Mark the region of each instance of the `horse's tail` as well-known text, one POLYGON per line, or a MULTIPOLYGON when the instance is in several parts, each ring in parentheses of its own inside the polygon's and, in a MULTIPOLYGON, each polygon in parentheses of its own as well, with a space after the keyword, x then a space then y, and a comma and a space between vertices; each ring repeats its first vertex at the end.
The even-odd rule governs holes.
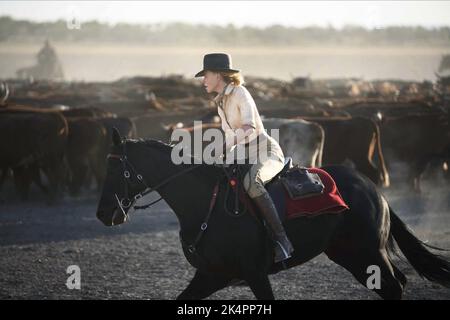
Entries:
POLYGON ((130 118, 129 119, 131 126, 131 128, 129 134, 129 138, 135 139, 138 138, 137 128, 135 122, 135 121, 130 118))
POLYGON ((325 132, 323 128, 319 125, 318 126, 321 132, 321 138, 322 138, 319 145, 319 151, 315 162, 315 166, 318 168, 322 167, 323 159, 323 154, 325 139, 325 132))
POLYGON ((450 288, 450 262, 443 256, 434 254, 427 249, 427 247, 439 250, 443 250, 442 249, 428 245, 416 237, 411 230, 394 212, 390 206, 389 208, 390 212, 391 234, 395 240, 404 255, 416 271, 423 277, 430 281, 435 282, 448 288, 450 288))
POLYGON ((375 122, 374 121, 375 128, 376 148, 378 156, 378 162, 379 167, 382 171, 383 177, 383 186, 385 187, 389 187, 390 185, 390 179, 389 175, 384 158, 384 157, 381 145, 381 137, 379 125, 375 122))

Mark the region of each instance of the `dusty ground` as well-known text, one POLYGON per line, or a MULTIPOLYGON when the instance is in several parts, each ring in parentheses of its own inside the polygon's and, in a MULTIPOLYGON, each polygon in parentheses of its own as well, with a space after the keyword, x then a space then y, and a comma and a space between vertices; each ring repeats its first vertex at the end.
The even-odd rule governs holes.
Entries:
MULTIPOLYGON (((178 223, 175 216, 164 202, 160 203, 145 212, 136 213, 129 223, 112 228, 104 227, 95 217, 97 200, 95 195, 85 195, 78 199, 65 199, 55 206, 48 206, 36 198, 25 204, 13 199, 0 205, 0 299, 174 299, 188 284, 195 271, 183 257, 178 237, 178 223), (67 277, 66 268, 71 265, 78 265, 81 269, 81 290, 69 290, 65 285, 67 277)), ((345 270, 322 255, 302 266, 271 276, 272 285, 277 299, 378 299, 377 295, 361 285, 345 270)), ((450 248, 450 190, 443 187, 427 193, 421 198, 409 196, 391 191, 385 193, 398 214, 411 226, 421 238, 441 247, 450 248)), ((408 299, 450 299, 450 291, 420 278, 409 265, 399 261, 398 264, 409 280, 404 297, 408 299)), ((248 287, 231 287, 213 294, 212 299, 255 299, 248 287)))

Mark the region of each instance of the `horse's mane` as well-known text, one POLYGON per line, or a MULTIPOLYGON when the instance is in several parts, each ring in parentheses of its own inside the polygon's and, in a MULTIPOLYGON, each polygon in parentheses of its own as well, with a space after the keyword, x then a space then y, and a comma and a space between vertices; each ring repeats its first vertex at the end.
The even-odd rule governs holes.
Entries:
POLYGON ((152 147, 154 147, 162 151, 167 152, 171 152, 173 148, 175 145, 173 144, 169 144, 159 140, 148 138, 150 139, 138 139, 137 142, 141 142, 146 145, 152 147))
POLYGON ((154 147, 162 151, 171 151, 172 149, 175 145, 173 144, 168 144, 160 140, 153 139, 149 138, 139 138, 135 139, 129 138, 123 139, 123 143, 129 144, 144 145, 151 147, 154 147))
MULTIPOLYGON (((126 142, 132 144, 138 144, 157 149, 161 151, 166 154, 170 154, 175 144, 169 144, 159 140, 148 138, 146 139, 142 138, 137 139, 126 139, 126 142)), ((202 163, 200 164, 195 164, 200 167, 195 171, 200 171, 209 176, 210 175, 217 176, 217 174, 222 172, 222 170, 216 166, 210 164, 202 163)), ((192 164, 181 164, 184 166, 191 166, 195 163, 194 160, 195 158, 193 156, 189 156, 191 161, 189 162, 192 164)))

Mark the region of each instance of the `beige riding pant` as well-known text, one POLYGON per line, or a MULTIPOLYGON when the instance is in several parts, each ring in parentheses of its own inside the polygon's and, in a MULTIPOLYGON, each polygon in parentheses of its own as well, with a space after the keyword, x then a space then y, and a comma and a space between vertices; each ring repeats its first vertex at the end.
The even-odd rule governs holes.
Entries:
POLYGON ((264 185, 274 177, 277 173, 281 171, 284 166, 284 155, 281 148, 276 140, 270 137, 269 138, 262 148, 258 148, 258 152, 266 152, 267 156, 259 158, 257 162, 253 164, 248 172, 245 176, 243 182, 244 188, 252 199, 262 195, 267 192, 264 185))

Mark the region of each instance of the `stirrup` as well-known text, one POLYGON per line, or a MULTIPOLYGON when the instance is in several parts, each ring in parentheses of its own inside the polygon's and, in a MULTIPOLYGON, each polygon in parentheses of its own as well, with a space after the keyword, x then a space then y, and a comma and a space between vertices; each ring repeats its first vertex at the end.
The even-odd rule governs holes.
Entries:
MULTIPOLYGON (((275 242, 278 247, 281 248, 281 251, 283 255, 282 257, 278 257, 276 253, 274 258, 274 260, 276 263, 284 261, 292 257, 291 253, 290 253, 285 249, 281 243, 281 242, 276 240, 275 242), (277 259, 277 258, 281 258, 282 259, 277 259)), ((275 249, 275 254, 277 251, 277 249, 275 249)))
POLYGON ((292 256, 291 255, 286 249, 285 249, 281 243, 282 242, 277 241, 276 242, 280 248, 281 248, 283 253, 285 257, 287 257, 286 259, 292 256))

